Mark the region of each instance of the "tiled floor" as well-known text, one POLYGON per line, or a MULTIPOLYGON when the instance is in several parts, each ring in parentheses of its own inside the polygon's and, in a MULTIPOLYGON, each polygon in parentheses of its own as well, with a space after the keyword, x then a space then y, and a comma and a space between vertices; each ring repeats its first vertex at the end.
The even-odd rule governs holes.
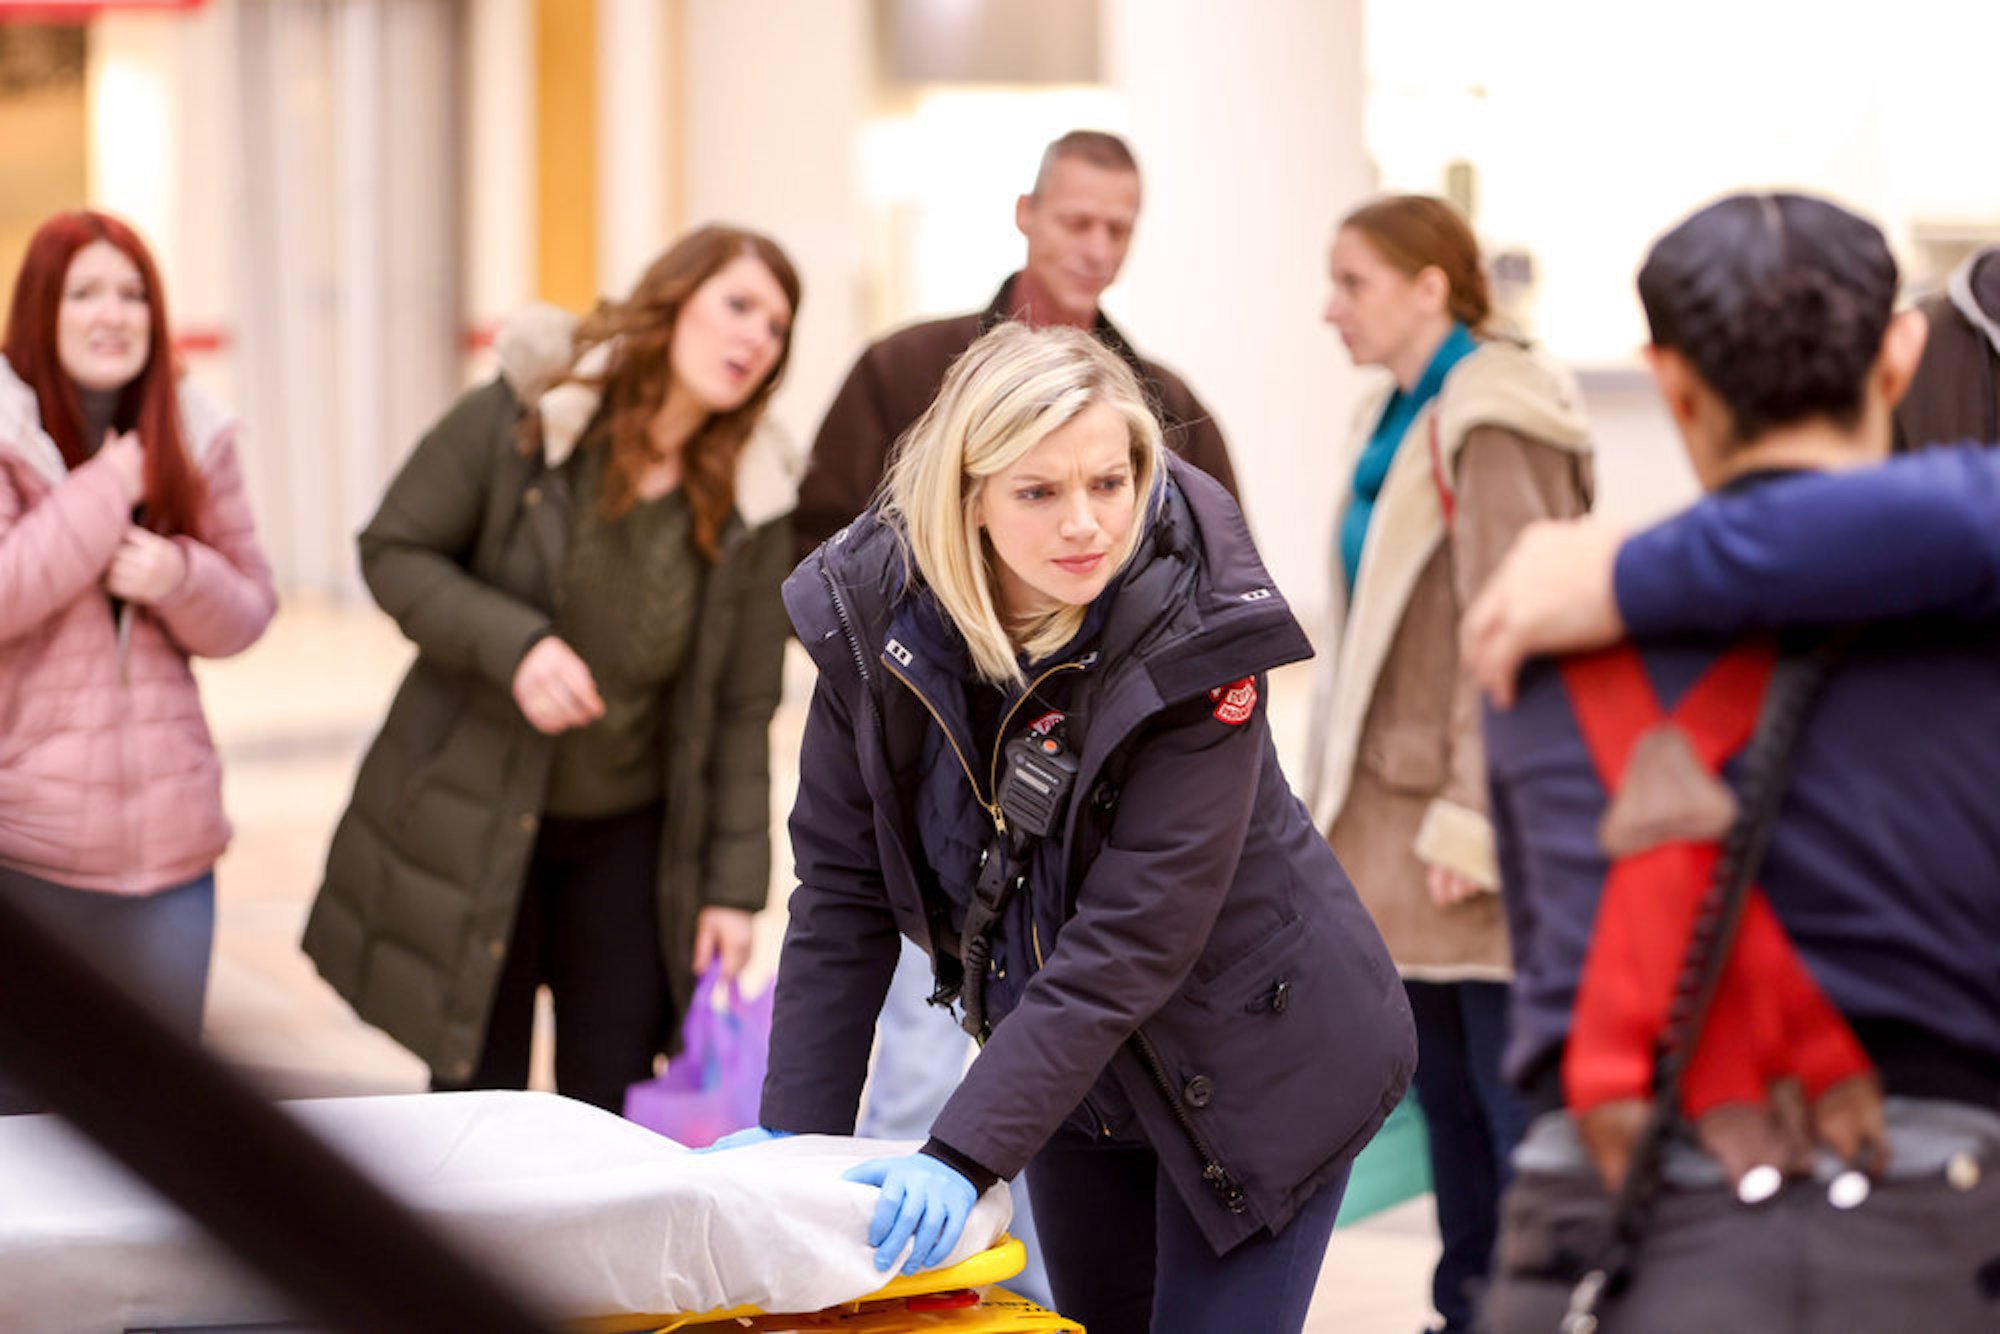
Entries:
MULTIPOLYGON (((236 660, 202 665, 203 689, 227 769, 227 797, 237 836, 219 871, 219 945, 211 984, 208 1037, 211 1046, 247 1069, 277 1096, 320 1096, 423 1089, 424 1069, 392 1042, 358 1021, 318 978, 296 947, 329 832, 343 802, 356 761, 409 657, 407 648, 389 623, 374 611, 291 600, 261 644, 236 660)), ((1337 1233, 1320 1278, 1308 1330, 1315 1334, 1412 1334, 1426 1323, 1428 1274, 1436 1253, 1430 1200, 1425 1196, 1337 1233)), ((788 803, 799 722, 811 670, 797 656, 774 740, 776 813, 788 803)), ((758 970, 768 971, 776 955, 783 917, 781 891, 760 921, 758 970)), ((1278 682, 1278 707, 1296 712, 1302 679, 1278 682)))

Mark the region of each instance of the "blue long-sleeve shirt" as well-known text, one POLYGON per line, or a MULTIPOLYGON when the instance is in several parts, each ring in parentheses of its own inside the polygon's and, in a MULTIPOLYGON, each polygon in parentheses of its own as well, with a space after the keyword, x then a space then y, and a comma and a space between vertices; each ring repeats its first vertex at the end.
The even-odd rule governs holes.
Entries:
POLYGON ((1615 591, 1622 617, 1634 637, 1673 632, 1731 633, 1788 624, 1817 625, 1931 613, 1967 618, 2000 616, 2000 450, 1960 445, 1897 457, 1882 465, 1849 472, 1801 474, 1767 485, 1715 495, 1626 542, 1615 563, 1615 591))

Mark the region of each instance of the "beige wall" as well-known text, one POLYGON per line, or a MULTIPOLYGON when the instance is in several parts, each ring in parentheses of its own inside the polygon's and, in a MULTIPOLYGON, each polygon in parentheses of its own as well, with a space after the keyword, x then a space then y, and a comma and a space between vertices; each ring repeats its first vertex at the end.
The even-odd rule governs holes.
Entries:
POLYGON ((869 0, 682 0, 681 52, 683 135, 682 226, 705 221, 732 221, 766 231, 780 241, 801 273, 804 291, 787 382, 773 404, 776 421, 803 447, 863 337, 860 310, 861 213, 857 176, 858 148, 874 81, 869 0))
POLYGON ((1325 258, 1333 219, 1371 188, 1361 126, 1362 0, 1269 0, 1222 6, 1199 0, 1122 0, 1108 8, 1113 83, 1129 101, 1132 136, 1146 154, 1146 210, 1122 286, 1132 335, 1142 348, 1181 371, 1217 416, 1232 448, 1253 530, 1280 587, 1309 619, 1327 597, 1332 506, 1342 480, 1341 447, 1355 382, 1336 340, 1318 319, 1325 300, 1325 258))
POLYGON ((1991 138, 1994 54, 2000 51, 2000 5, 1959 0, 1907 0, 1881 7, 1705 0, 1648 6, 1589 0, 1427 0, 1423 5, 1381 0, 1369 8, 1370 139, 1389 185, 1435 191, 1447 160, 1463 158, 1478 166, 1482 236, 1533 250, 1540 270, 1539 330, 1555 353, 1581 363, 1630 365, 1644 333, 1631 280, 1652 238, 1713 195, 1746 188, 1799 188, 1831 194, 1879 220, 1916 281, 1932 279, 1908 243, 1915 227, 1943 220, 2000 227, 2000 179, 1980 150, 1991 138))
POLYGON ((58 42, 40 33, 23 36, 18 30, 14 40, 34 43, 45 54, 50 81, 0 97, 0 177, 8 186, 0 195, 0 321, 10 306, 15 275, 29 238, 52 213, 81 206, 87 200, 87 102, 83 69, 73 67, 65 74, 59 67, 58 42))

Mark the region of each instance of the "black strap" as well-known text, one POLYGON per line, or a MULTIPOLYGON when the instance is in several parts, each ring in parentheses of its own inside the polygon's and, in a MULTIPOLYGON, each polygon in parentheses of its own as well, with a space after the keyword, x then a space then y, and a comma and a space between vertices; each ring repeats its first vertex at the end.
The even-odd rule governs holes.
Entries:
POLYGON ((1610 1239, 1598 1264, 1575 1285, 1560 1334, 1595 1334, 1603 1310, 1630 1281, 1637 1249, 1652 1217, 1661 1189, 1661 1166, 1665 1145, 1679 1127, 1683 1084, 1748 902, 1748 890, 1761 868, 1787 785, 1799 735, 1834 666, 1853 640, 1853 631, 1843 631, 1822 640, 1804 653, 1786 653, 1775 666, 1744 761, 1738 814, 1724 840, 1710 884, 1698 908, 1655 1059, 1654 1096, 1616 1202, 1610 1239))
POLYGON ((985 1004, 985 985, 991 966, 992 931, 1025 882, 1028 862, 1037 838, 1017 833, 995 836, 982 859, 961 932, 959 953, 964 966, 959 998, 962 1008, 961 1027, 982 1045, 990 1033, 985 1004))

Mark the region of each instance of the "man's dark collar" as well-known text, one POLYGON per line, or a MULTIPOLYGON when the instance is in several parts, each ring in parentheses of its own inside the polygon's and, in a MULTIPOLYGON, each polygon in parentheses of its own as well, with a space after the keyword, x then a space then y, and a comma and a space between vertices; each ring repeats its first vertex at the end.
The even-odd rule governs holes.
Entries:
MULTIPOLYGON (((1163 402, 1159 386, 1150 369, 1120 331, 1107 318, 1100 307, 1096 313, 1091 332, 1100 342, 1118 354, 1134 372, 1164 427, 1171 429, 1180 423, 1163 402)), ((1012 317, 1013 307, 1011 298, 1015 283, 1020 275, 1018 271, 1006 279, 979 319, 978 330, 982 334, 1012 317)))

